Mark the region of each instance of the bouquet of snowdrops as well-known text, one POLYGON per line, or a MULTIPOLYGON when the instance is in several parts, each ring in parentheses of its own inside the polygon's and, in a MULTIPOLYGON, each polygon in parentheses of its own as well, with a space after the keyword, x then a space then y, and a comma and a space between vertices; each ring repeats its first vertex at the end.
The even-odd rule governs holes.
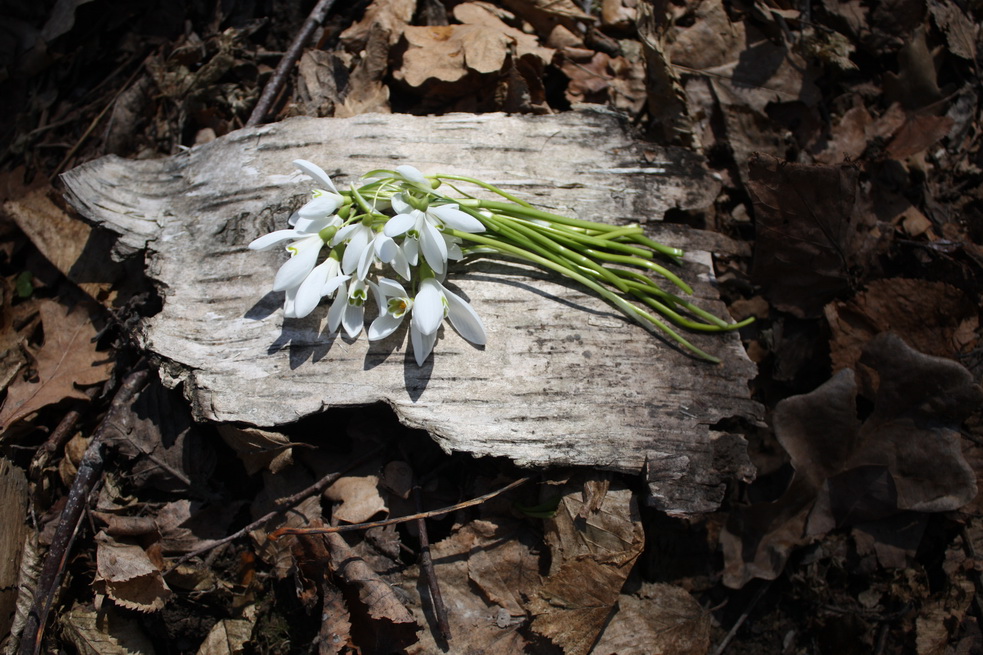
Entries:
POLYGON ((291 256, 276 273, 272 289, 285 292, 284 316, 294 318, 306 317, 325 299, 331 299, 327 327, 332 334, 342 328, 352 340, 364 329, 364 308, 371 294, 378 305, 378 315, 366 329, 369 341, 387 338, 409 316, 411 342, 417 365, 422 365, 433 349, 441 323, 446 318, 459 334, 474 345, 485 345, 487 334, 475 309, 445 286, 449 263, 477 253, 522 259, 575 280, 650 330, 661 332, 700 358, 718 361, 692 344, 665 321, 694 331, 719 332, 737 329, 751 322, 729 323, 657 285, 650 275, 660 276, 688 295, 693 290, 657 259, 677 263, 683 252, 648 239, 640 226, 615 226, 545 212, 481 180, 451 174, 425 175, 411 166, 372 171, 342 192, 319 166, 301 159, 293 164, 316 181, 311 200, 289 218, 290 228, 263 235, 249 244, 250 249, 265 250, 285 245, 291 256), (491 201, 462 192, 454 185, 464 182, 483 188, 499 197, 491 201))

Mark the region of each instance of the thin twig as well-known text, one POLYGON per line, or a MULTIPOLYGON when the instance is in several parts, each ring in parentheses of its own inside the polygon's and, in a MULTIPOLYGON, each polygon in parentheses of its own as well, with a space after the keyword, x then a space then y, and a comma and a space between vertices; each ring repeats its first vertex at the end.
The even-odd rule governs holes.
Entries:
POLYGON ((111 387, 113 380, 109 379, 102 389, 94 386, 84 390, 87 400, 77 402, 76 407, 67 412, 62 419, 36 453, 33 458, 29 469, 34 476, 39 476, 47 466, 56 453, 61 452, 73 434, 75 426, 82 415, 82 410, 102 392, 107 392, 111 387))
POLYGON ((299 58, 304 48, 317 28, 323 23, 335 0, 320 0, 309 15, 300 31, 279 63, 272 76, 265 86, 254 109, 246 123, 247 127, 259 125, 266 117, 280 91, 286 82, 287 75, 299 58))
MULTIPOLYGON (((291 509, 307 498, 320 493, 327 487, 352 470, 364 464, 377 454, 384 444, 371 450, 341 470, 327 475, 312 485, 287 498, 275 508, 263 516, 235 532, 227 536, 188 553, 181 557, 164 570, 164 575, 169 574, 182 564, 197 556, 235 540, 264 525, 268 522, 291 509)), ((279 530, 272 534, 278 534, 279 530)))
POLYGON ((380 521, 314 528, 281 528, 270 534, 269 538, 274 540, 286 535, 299 535, 324 534, 363 530, 408 522, 423 518, 437 517, 480 504, 492 498, 521 485, 530 480, 532 476, 528 476, 519 479, 497 490, 469 500, 448 507, 380 521))
MULTIPOLYGON (((439 634, 445 641, 449 641, 451 636, 447 610, 443 601, 433 563, 425 518, 418 518, 417 523, 420 545, 420 563, 422 573, 427 582, 439 634)), ((422 490, 418 485, 413 487, 413 494, 416 507, 418 513, 423 513, 422 490)))
POLYGON ((41 568, 34 601, 26 619, 19 650, 20 655, 35 655, 39 653, 45 625, 69 555, 90 492, 100 476, 103 468, 103 437, 116 423, 115 418, 122 412, 145 383, 148 373, 145 368, 129 374, 115 396, 105 417, 94 432, 92 439, 83 456, 63 510, 52 542, 41 568))
POLYGON ((771 586, 772 581, 768 581, 760 587, 743 611, 741 615, 721 642, 713 652, 713 655, 722 655, 725 651, 735 636, 754 608, 771 586))

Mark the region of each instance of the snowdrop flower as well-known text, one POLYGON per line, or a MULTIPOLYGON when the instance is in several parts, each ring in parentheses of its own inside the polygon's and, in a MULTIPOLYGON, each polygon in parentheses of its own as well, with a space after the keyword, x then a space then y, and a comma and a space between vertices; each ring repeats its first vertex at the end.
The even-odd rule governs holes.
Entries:
POLYGON ((333 252, 323 263, 315 267, 297 288, 292 291, 291 305, 289 309, 285 307, 284 315, 291 318, 302 318, 310 314, 317 307, 322 297, 330 297, 346 282, 350 279, 349 275, 343 275, 339 263, 333 252))
POLYGON ((328 175, 317 165, 305 160, 298 159, 293 162, 295 166, 321 184, 325 188, 315 188, 312 192, 313 198, 299 210, 290 220, 290 224, 296 228, 305 228, 307 223, 334 214, 345 202, 344 197, 340 194, 328 175))
MULTIPOLYGON (((392 263, 400 257, 401 252, 394 240, 381 232, 377 232, 363 223, 354 223, 340 229, 332 241, 333 245, 345 243, 346 247, 341 266, 342 271, 346 274, 356 273, 358 279, 365 279, 373 263, 377 261, 384 263, 392 263)), ((401 261, 399 271, 405 278, 409 279, 409 270, 407 265, 401 261)))
POLYGON ((287 241, 292 242, 286 247, 292 257, 280 267, 274 279, 273 291, 286 291, 284 309, 286 316, 296 316, 295 302, 299 288, 315 268, 320 251, 324 245, 324 241, 319 233, 324 229, 341 226, 341 219, 336 216, 327 216, 299 223, 297 227, 287 230, 279 230, 260 237, 251 242, 248 247, 254 250, 269 250, 287 241))
POLYGON ((427 278, 422 281, 412 306, 411 339, 417 364, 421 366, 433 349, 438 329, 445 316, 457 332, 465 339, 473 344, 480 346, 486 344, 486 334, 482 323, 476 312, 465 300, 448 290, 434 278, 427 278))
POLYGON ((379 307, 379 315, 369 326, 367 334, 370 341, 381 340, 392 334, 401 324, 404 317, 413 308, 413 301, 399 282, 386 278, 379 278, 378 283, 373 283, 372 288, 379 307))
POLYGON ((328 313, 328 326, 330 334, 336 332, 340 326, 344 327, 346 334, 353 339, 357 338, 363 329, 364 303, 367 298, 365 281, 356 279, 349 286, 347 281, 341 281, 337 288, 337 295, 328 313))
POLYGON ((417 248, 422 251, 425 260, 432 270, 439 275, 445 274, 448 257, 448 245, 441 231, 446 226, 463 232, 474 233, 484 232, 485 228, 481 222, 458 208, 458 204, 429 205, 424 209, 416 209, 400 195, 394 195, 391 200, 392 207, 398 213, 386 223, 384 230, 385 236, 396 237, 406 233, 408 242, 404 241, 403 247, 408 261, 413 262, 416 258, 417 248))

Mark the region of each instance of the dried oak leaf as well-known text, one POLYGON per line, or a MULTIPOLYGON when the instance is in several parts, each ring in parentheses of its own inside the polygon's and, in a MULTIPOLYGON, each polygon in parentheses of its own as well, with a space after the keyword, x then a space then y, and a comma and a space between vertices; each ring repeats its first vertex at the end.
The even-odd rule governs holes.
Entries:
POLYGON ((788 489, 776 502, 754 505, 734 513, 721 537, 726 563, 723 582, 738 588, 754 577, 772 579, 779 575, 791 550, 813 540, 833 528, 889 518, 908 511, 935 512, 953 510, 971 501, 976 495, 976 477, 961 453, 959 426, 983 400, 983 394, 968 371, 956 362, 916 352, 896 336, 885 332, 866 346, 860 363, 872 370, 877 379, 872 413, 862 422, 857 414, 857 386, 853 370, 844 369, 815 391, 781 401, 775 409, 774 426, 777 438, 789 454, 795 473, 788 489))
POLYGON ((836 301, 826 306, 825 315, 831 331, 830 346, 833 371, 854 366, 860 357, 863 346, 879 333, 889 331, 897 334, 919 351, 929 355, 950 356, 971 348, 977 340, 976 331, 979 326, 978 307, 963 291, 943 283, 914 279, 892 278, 870 282, 865 291, 846 301, 836 301))
POLYGON ((159 611, 172 593, 164 580, 159 569, 150 559, 146 551, 137 545, 118 542, 103 533, 97 536, 97 569, 94 583, 103 589, 106 595, 119 605, 128 609, 144 612, 159 611))
POLYGON ((543 586, 527 607, 534 617, 531 627, 536 632, 547 637, 570 655, 588 653, 614 610, 625 581, 644 546, 644 536, 635 499, 630 490, 612 484, 598 509, 582 518, 581 511, 584 505, 583 484, 574 485, 565 490, 554 518, 548 522, 546 539, 552 553, 550 573, 543 586))
POLYGON ((106 353, 98 352, 94 340, 97 333, 90 304, 80 303, 68 311, 52 299, 39 302, 39 310, 44 331, 44 342, 37 355, 37 379, 26 380, 20 377, 10 384, 6 398, 0 411, 0 430, 6 430, 12 425, 44 407, 71 398, 88 398, 79 388, 102 383, 108 378, 113 366, 106 353))
POLYGON ((821 315, 823 306, 839 294, 848 290, 871 264, 880 236, 876 220, 857 203, 859 170, 849 165, 830 166, 783 163, 773 157, 752 157, 749 163, 749 189, 753 202, 758 232, 752 267, 752 279, 766 289, 767 296, 774 306, 804 319, 821 315))

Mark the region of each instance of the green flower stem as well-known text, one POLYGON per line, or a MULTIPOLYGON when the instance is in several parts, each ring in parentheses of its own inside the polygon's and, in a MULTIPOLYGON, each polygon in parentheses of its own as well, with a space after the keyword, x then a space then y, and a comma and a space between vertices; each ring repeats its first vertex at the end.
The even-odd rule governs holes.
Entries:
POLYGON ((602 237, 589 235, 583 232, 567 229, 563 226, 545 225, 519 217, 508 217, 514 221, 520 221, 536 230, 548 232, 553 237, 565 240, 569 243, 575 242, 618 251, 648 259, 653 257, 651 250, 647 250, 622 242, 608 240, 602 237))
POLYGON ((678 306, 710 323, 719 327, 721 331, 729 331, 741 328, 754 322, 754 318, 750 317, 739 322, 728 322, 690 302, 673 294, 667 292, 655 285, 645 276, 634 271, 618 270, 618 273, 631 278, 627 282, 632 291, 638 291, 642 293, 654 295, 670 305, 678 306))
POLYGON ((433 177, 438 180, 455 180, 467 182, 486 189, 512 202, 524 207, 532 209, 534 207, 527 202, 522 200, 495 186, 477 179, 463 176, 444 174, 438 174, 433 177))
MULTIPOLYGON (((627 285, 616 275, 596 262, 573 249, 568 248, 554 240, 518 222, 509 221, 509 227, 526 237, 548 251, 556 254, 575 265, 596 271, 608 283, 614 286, 623 293, 629 293, 627 285)), ((501 220, 493 215, 491 220, 501 225, 501 220)), ((490 219, 485 218, 486 225, 490 219)))
POLYGON ((499 201, 478 199, 476 203, 476 207, 508 215, 512 215, 541 220, 551 223, 556 223, 573 227, 577 227, 601 233, 605 233, 617 229, 617 226, 572 218, 547 212, 527 206, 517 206, 499 201))
POLYGON ((596 281, 568 267, 514 245, 502 242, 481 234, 474 234, 448 229, 447 234, 472 242, 488 246, 501 253, 513 255, 559 273, 578 282, 597 293, 615 307, 650 331, 658 330, 700 358, 713 363, 719 363, 719 359, 705 352, 691 343, 680 334, 651 314, 633 305, 596 281))
POLYGON ((636 225, 613 229, 597 237, 598 240, 610 240, 617 239, 628 236, 644 235, 643 227, 636 225))

